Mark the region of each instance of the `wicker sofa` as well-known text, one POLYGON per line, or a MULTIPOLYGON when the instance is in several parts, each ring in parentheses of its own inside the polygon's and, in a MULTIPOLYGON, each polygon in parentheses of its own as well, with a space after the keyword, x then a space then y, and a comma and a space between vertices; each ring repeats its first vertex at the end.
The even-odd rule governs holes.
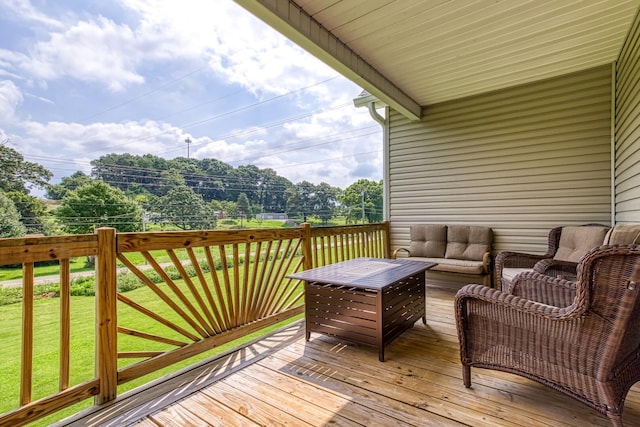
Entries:
POLYGON ((416 260, 435 263, 438 264, 427 272, 427 281, 432 274, 444 273, 457 276, 465 283, 481 283, 491 287, 492 279, 492 257, 493 231, 490 227, 462 225, 428 224, 416 224, 410 226, 410 243, 408 248, 396 248, 391 257, 396 258, 400 256, 416 260))

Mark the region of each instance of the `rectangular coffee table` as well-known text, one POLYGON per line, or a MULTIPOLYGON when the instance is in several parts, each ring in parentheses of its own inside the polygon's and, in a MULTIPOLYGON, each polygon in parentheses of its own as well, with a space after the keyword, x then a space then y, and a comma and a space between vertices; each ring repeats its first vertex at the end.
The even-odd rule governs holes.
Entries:
POLYGON ((425 309, 425 271, 437 264, 401 259, 359 258, 291 274, 286 277, 305 280, 305 299, 306 339, 309 340, 311 332, 318 332, 377 347, 380 361, 384 361, 384 347, 403 332, 411 327, 420 317, 426 324, 425 309))

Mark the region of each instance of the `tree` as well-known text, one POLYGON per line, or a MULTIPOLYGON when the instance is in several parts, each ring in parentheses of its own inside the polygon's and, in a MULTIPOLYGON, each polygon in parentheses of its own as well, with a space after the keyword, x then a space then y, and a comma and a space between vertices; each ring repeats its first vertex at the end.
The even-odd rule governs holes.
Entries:
POLYGON ((53 200, 62 200, 67 193, 76 189, 83 185, 90 183, 92 179, 80 170, 67 177, 62 177, 60 184, 51 185, 47 188, 46 197, 53 200))
POLYGON ((172 190, 178 187, 185 186, 186 184, 185 180, 181 173, 178 169, 172 168, 170 169, 164 170, 160 173, 161 177, 161 185, 157 188, 154 189, 153 194, 160 196, 165 196, 172 190))
MULTIPOLYGON (((120 154, 112 153, 91 161, 92 169, 92 177, 99 179, 123 191, 129 190, 132 185, 142 186, 146 188, 154 194, 159 195, 157 191, 163 191, 161 172, 168 169, 166 160, 157 157, 152 155, 138 156, 127 153, 120 154)), ((166 190, 161 193, 166 194, 166 190)))
POLYGON ((257 206, 264 212, 284 212, 286 206, 285 191, 294 185, 288 179, 278 176, 274 170, 269 168, 259 170, 257 180, 255 184, 257 191, 257 200, 251 200, 252 204, 257 206))
POLYGON ((183 230, 206 229, 213 229, 216 225, 216 217, 212 206, 204 201, 201 195, 197 194, 190 188, 185 185, 181 185, 173 188, 164 196, 159 198, 152 205, 153 210, 161 216, 161 218, 183 230))
POLYGON ((8 238, 24 236, 26 232, 26 230, 20 220, 20 215, 12 200, 6 196, 4 192, 0 190, 0 238, 8 238))
POLYGON ((303 181, 295 185, 297 196, 295 199, 297 203, 297 209, 303 216, 303 218, 313 214, 314 208, 314 200, 316 188, 315 185, 307 181, 303 181))
POLYGON ((324 224, 325 224, 333 217, 335 208, 337 203, 337 195, 341 192, 337 187, 332 187, 327 183, 322 182, 316 187, 313 199, 313 209, 314 215, 321 219, 324 224))
POLYGON ((287 203, 287 213, 292 216, 299 216, 301 213, 304 219, 312 215, 320 219, 325 223, 334 216, 337 203, 337 196, 340 192, 340 188, 332 187, 326 183, 315 185, 307 181, 303 181, 295 185, 293 189, 288 189, 285 191, 287 203))
POLYGON ((99 180, 95 180, 70 192, 63 198, 61 206, 55 211, 55 215, 61 223, 66 232, 76 234, 93 232, 96 228, 106 226, 114 227, 120 232, 136 231, 140 230, 142 222, 142 210, 136 202, 128 198, 122 191, 99 180))
POLYGON ((223 217, 234 218, 238 216, 237 203, 232 201, 226 201, 211 200, 210 204, 215 211, 220 211, 223 217))
POLYGON ((300 196, 297 190, 297 186, 293 186, 285 190, 285 194, 286 206, 285 211, 290 218, 301 217, 303 214, 301 203, 300 196))
POLYGON ((237 204, 237 209, 241 219, 241 227, 242 225, 242 219, 245 217, 249 217, 251 214, 251 208, 249 200, 246 194, 244 193, 240 193, 238 197, 237 204))
POLYGON ((28 194, 31 188, 46 188, 52 176, 51 172, 39 164, 25 161, 23 156, 17 151, 1 143, 0 144, 0 176, 0 190, 6 192, 10 192, 14 191, 28 194))
POLYGON ((231 177, 232 187, 228 191, 229 196, 234 200, 238 200, 240 194, 244 193, 249 200, 249 205, 259 203, 259 198, 258 191, 261 178, 261 173, 259 168, 254 165, 241 165, 231 172, 230 179, 231 177))
POLYGON ((203 179, 204 184, 200 190, 200 193, 206 201, 217 200, 221 201, 225 200, 229 200, 227 192, 227 188, 230 186, 228 178, 233 170, 232 166, 218 160, 209 158, 206 158, 199 161, 199 167, 203 176, 207 178, 203 179))
POLYGON ((51 224, 47 224, 47 218, 49 215, 47 208, 44 202, 36 197, 20 192, 14 191, 14 192, 5 193, 13 202, 20 215, 20 220, 28 233, 50 234, 52 228, 51 224))
POLYGON ((261 169, 253 165, 243 165, 235 169, 230 165, 215 159, 207 158, 201 160, 192 158, 180 157, 168 160, 149 154, 138 156, 130 154, 117 154, 113 153, 101 157, 92 161, 92 177, 103 181, 130 194, 138 194, 143 191, 158 196, 164 196, 174 186, 183 184, 202 196, 205 201, 217 200, 236 201, 240 193, 245 193, 251 205, 268 212, 283 212, 286 205, 285 190, 293 185, 287 178, 281 177, 272 169, 261 169))
POLYGON ((369 223, 378 222, 383 219, 383 194, 382 181, 377 182, 365 179, 360 179, 345 189, 338 197, 338 199, 345 209, 348 223, 355 223, 362 221, 363 215, 369 223), (363 201, 364 203, 364 216, 363 213, 363 201))

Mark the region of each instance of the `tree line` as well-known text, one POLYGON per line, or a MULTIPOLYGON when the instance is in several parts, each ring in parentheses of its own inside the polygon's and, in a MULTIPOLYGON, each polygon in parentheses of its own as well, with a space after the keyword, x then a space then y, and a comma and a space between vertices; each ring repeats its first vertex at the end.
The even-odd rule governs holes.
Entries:
POLYGON ((289 218, 300 221, 316 218, 325 223, 337 216, 344 216, 349 223, 382 221, 382 182, 360 179, 343 190, 325 183, 315 184, 304 181, 295 184, 269 168, 261 169, 253 165, 235 167, 215 159, 196 159, 180 157, 173 159, 165 159, 154 155, 108 154, 92 161, 90 175, 79 171, 62 178, 58 184, 49 184, 53 174, 42 165, 26 161, 19 152, 0 142, 0 217, 0 237, 14 237, 32 233, 49 235, 67 233, 89 233, 99 226, 111 226, 120 231, 144 231, 148 223, 167 223, 183 230, 214 229, 219 218, 247 219, 258 213, 286 213, 289 218), (45 190, 47 199, 56 201, 56 209, 49 210, 45 201, 30 195, 30 191, 36 188, 45 190))

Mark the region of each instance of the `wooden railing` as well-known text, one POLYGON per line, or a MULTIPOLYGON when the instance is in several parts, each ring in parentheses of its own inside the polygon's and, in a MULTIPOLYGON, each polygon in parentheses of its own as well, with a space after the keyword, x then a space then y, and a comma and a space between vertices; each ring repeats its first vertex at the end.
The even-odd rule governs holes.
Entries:
POLYGON ((0 265, 23 264, 22 338, 21 351, 15 350, 20 366, 19 391, 16 396, 2 396, 3 402, 13 400, 16 406, 0 416, 0 425, 23 425, 91 397, 99 404, 116 399, 119 385, 297 316, 304 312, 302 283, 284 277, 290 273, 357 257, 389 257, 389 223, 371 225, 311 228, 307 223, 295 228, 247 230, 144 233, 115 233, 114 229, 104 228, 91 235, 13 239, 0 239, 0 265), (34 330, 37 317, 34 305, 34 263, 59 260, 60 305, 59 367, 57 392, 34 398, 32 385, 34 380, 34 330), (69 266, 70 258, 95 257, 95 355, 95 376, 72 381, 71 362, 74 350, 71 338, 71 324, 76 316, 70 295, 71 276, 69 266), (123 274, 133 275, 143 284, 142 291, 119 292, 123 274))

